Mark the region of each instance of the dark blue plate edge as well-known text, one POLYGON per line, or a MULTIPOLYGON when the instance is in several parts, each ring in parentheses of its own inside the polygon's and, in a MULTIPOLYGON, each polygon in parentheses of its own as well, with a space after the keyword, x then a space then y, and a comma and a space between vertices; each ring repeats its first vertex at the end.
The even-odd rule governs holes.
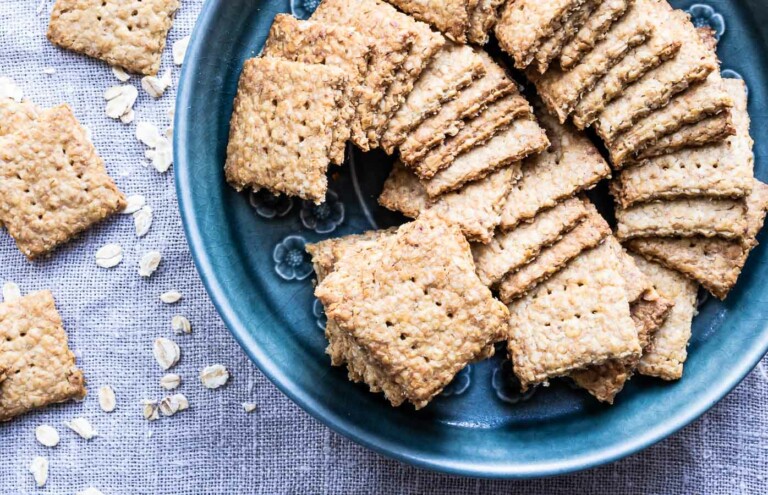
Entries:
POLYGON ((257 344, 250 336, 235 310, 226 299, 204 246, 192 205, 194 201, 190 194, 191 186, 191 158, 182 144, 190 123, 191 97, 186 90, 188 81, 194 73, 203 46, 198 33, 204 31, 214 13, 216 2, 210 1, 205 3, 194 27, 179 81, 175 111, 174 134, 174 161, 176 189, 185 233, 197 271, 217 311, 227 327, 247 355, 274 385, 307 413, 333 430, 358 443, 384 456, 422 468, 454 475, 492 479, 527 479, 563 475, 612 463, 658 443, 698 419, 744 380, 768 351, 768 332, 761 332, 760 343, 743 356, 729 374, 722 377, 709 393, 690 406, 685 414, 647 431, 644 435, 622 443, 564 461, 531 463, 525 465, 491 466, 439 458, 427 458, 409 451, 398 450, 399 445, 349 424, 310 398, 300 389, 290 384, 269 356, 261 352, 257 344))

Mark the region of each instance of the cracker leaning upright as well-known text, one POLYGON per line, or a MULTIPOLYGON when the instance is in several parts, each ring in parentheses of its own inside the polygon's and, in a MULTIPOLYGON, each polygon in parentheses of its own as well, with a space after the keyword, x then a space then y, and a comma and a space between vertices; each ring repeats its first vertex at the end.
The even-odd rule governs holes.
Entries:
POLYGON ((467 43, 466 33, 469 26, 469 3, 477 4, 477 0, 386 0, 417 19, 428 23, 434 26, 452 40, 459 43, 467 43))
POLYGON ((76 368, 74 354, 68 349, 67 336, 62 326, 61 318, 56 310, 52 294, 48 291, 40 291, 11 302, 0 303, 0 369, 7 369, 6 379, 0 382, 0 422, 7 421, 36 408, 71 400, 82 400, 86 394, 82 372, 76 368))
POLYGON ((180 5, 179 0, 56 0, 52 10, 47 35, 50 41, 62 47, 105 61, 111 65, 119 66, 129 71, 146 75, 157 75, 160 66, 162 53, 166 43, 167 34, 171 27, 174 14, 180 5))

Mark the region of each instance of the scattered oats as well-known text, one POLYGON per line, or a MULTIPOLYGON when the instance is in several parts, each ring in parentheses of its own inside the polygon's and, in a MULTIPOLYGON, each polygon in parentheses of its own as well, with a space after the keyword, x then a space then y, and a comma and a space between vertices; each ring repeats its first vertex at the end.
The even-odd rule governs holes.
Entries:
POLYGON ((169 304, 173 304, 181 300, 183 296, 180 292, 173 290, 161 294, 160 298, 163 303, 169 304))
POLYGON ((87 419, 82 417, 77 417, 68 422, 64 422, 65 425, 76 433, 82 438, 86 440, 89 440, 98 435, 98 434, 87 419))
POLYGON ((4 302, 12 302, 17 300, 21 298, 21 292, 17 284, 13 282, 6 282, 2 288, 2 294, 4 302))
POLYGON ((190 36, 186 36, 174 42, 172 49, 173 58, 175 65, 180 66, 183 64, 190 39, 190 36))
POLYGON ((157 127, 152 124, 145 122, 138 122, 136 128, 136 135, 137 139, 150 148, 156 148, 162 137, 157 127))
POLYGON ((182 394, 178 393, 173 395, 172 398, 174 400, 178 403, 179 407, 178 406, 178 411, 183 411, 188 409, 189 407, 189 403, 186 397, 182 394))
POLYGON ((96 263, 99 267, 106 268, 111 268, 116 266, 123 260, 123 252, 121 246, 118 244, 107 244, 99 249, 96 253, 95 257, 96 259, 96 263))
POLYGON ((168 116, 171 121, 173 121, 175 117, 175 105, 168 108, 167 113, 168 116))
POLYGON ((60 439, 58 431, 53 427, 49 425, 41 425, 36 428, 35 433, 36 438, 38 442, 47 447, 54 447, 58 444, 60 439))
POLYGON ((177 315, 172 318, 171 326, 173 330, 178 334, 190 334, 192 331, 191 324, 187 318, 181 315, 177 315))
POLYGON ((205 368, 201 371, 200 376, 201 381, 204 387, 211 389, 215 389, 225 385, 229 378, 229 373, 225 367, 219 364, 215 364, 205 368))
POLYGON ((145 399, 141 402, 143 406, 143 415, 145 419, 149 421, 153 421, 159 419, 158 407, 158 403, 154 400, 145 399))
POLYGON ((120 117, 120 121, 125 124, 129 124, 134 121, 135 117, 135 113, 133 109, 132 109, 120 117))
POLYGON ((173 126, 169 126, 168 129, 167 127, 164 134, 167 139, 171 140, 173 137, 173 126))
POLYGON ((133 86, 129 84, 125 85, 109 87, 104 94, 104 98, 108 101, 106 108, 106 113, 110 118, 117 119, 133 120, 133 112, 132 108, 138 95, 138 90, 133 86))
POLYGON ((141 122, 137 124, 136 133, 136 137, 149 148, 145 153, 145 157, 150 160, 157 171, 164 173, 169 169, 173 162, 173 150, 171 141, 167 137, 162 135, 156 126, 145 122, 141 122))
POLYGON ((120 213, 125 214, 133 214, 145 206, 146 202, 144 195, 132 195, 127 198, 127 205, 125 209, 120 213))
POLYGON ((171 390, 175 389, 179 387, 181 383, 181 379, 180 375, 170 373, 163 376, 160 380, 160 386, 167 390, 171 390))
POLYGON ((0 98, 10 98, 20 103, 23 98, 23 93, 21 89, 11 78, 7 77, 0 77, 0 98))
POLYGON ((136 233, 137 237, 141 237, 145 236, 148 232, 151 226, 153 218, 153 211, 151 207, 145 205, 136 212, 133 215, 136 233))
POLYGON ((189 404, 187 398, 182 394, 175 394, 161 400, 159 404, 159 411, 165 416, 172 416, 177 412, 185 410, 189 408, 189 404))
POLYGON ((139 272, 140 276, 145 277, 150 277, 157 269, 161 261, 162 257, 161 253, 157 251, 151 251, 143 255, 139 263, 139 272))
POLYGON ((38 487, 42 487, 46 484, 48 477, 48 470, 49 464, 47 459, 39 456, 35 457, 29 467, 29 471, 33 474, 34 479, 38 487))
POLYGON ((131 76, 121 68, 116 66, 112 66, 111 69, 113 74, 119 81, 123 82, 127 82, 130 78, 131 76))
POLYGON ((98 394, 99 403, 102 410, 109 413, 115 410, 116 404, 115 391, 108 385, 100 387, 98 394))
POLYGON ((52 75, 56 73, 56 69, 52 67, 45 67, 42 72, 47 75, 52 75))
POLYGON ((250 413, 257 409, 257 405, 254 403, 247 403, 247 402, 242 404, 243 408, 246 413, 250 413))
POLYGON ((166 70, 161 77, 153 76, 146 76, 141 79, 141 86, 149 95, 156 99, 160 98, 168 87, 172 84, 172 79, 170 69, 166 69, 166 70))
POLYGON ((153 355, 160 366, 163 370, 167 370, 175 365, 179 361, 180 355, 180 348, 176 343, 166 338, 160 337, 154 341, 153 348, 153 355))

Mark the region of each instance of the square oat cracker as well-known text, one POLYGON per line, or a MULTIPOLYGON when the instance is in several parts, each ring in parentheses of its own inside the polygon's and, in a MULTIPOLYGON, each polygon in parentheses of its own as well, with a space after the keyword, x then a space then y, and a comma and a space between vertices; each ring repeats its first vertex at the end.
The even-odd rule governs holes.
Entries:
POLYGON ((684 363, 687 356, 687 346, 690 338, 692 321, 696 308, 696 301, 698 286, 680 273, 667 269, 658 264, 646 260, 638 256, 633 256, 637 265, 650 279, 659 295, 668 300, 674 302, 674 306, 663 324, 655 333, 648 348, 638 363, 637 372, 643 375, 658 377, 667 380, 676 380, 682 377, 684 363))
POLYGON ((585 252, 557 274, 521 299, 510 304, 509 353, 523 390, 531 386, 590 365, 600 364, 609 360, 638 356, 641 350, 636 330, 632 321, 623 280, 619 271, 619 261, 613 249, 606 243, 585 252))
POLYGON ((552 0, 548 1, 530 0, 517 0, 506 3, 503 9, 495 27, 495 33, 501 48, 512 57, 516 68, 524 69, 530 65, 542 43, 554 33, 571 14, 583 4, 585 0, 552 0))
POLYGON ((82 372, 76 367, 74 354, 69 349, 65 332, 51 292, 46 290, 29 294, 15 301, 0 303, 0 367, 7 370, 5 381, 0 381, 0 422, 8 421, 31 410, 71 400, 82 400, 86 394, 82 372))
POLYGON ((563 47, 559 59, 561 70, 570 70, 590 51, 604 38, 615 22, 625 14, 634 0, 605 0, 598 6, 572 39, 563 47))
POLYGON ((627 208, 636 203, 660 199, 699 196, 722 198, 735 198, 747 196, 752 190, 754 158, 752 150, 753 141, 750 135, 750 122, 747 106, 746 86, 742 80, 727 79, 722 83, 735 103, 731 113, 736 134, 720 143, 698 148, 680 150, 674 153, 649 159, 623 170, 612 184, 612 193, 622 208, 627 208))
POLYGON ((541 250, 535 258, 515 271, 507 273, 498 284, 500 299, 507 304, 523 296, 535 287, 559 271, 572 260, 583 252, 599 245, 611 234, 610 227, 591 203, 587 205, 587 217, 574 228, 562 236, 560 240, 541 250))
POLYGON ((710 73, 718 69, 717 57, 700 35, 691 22, 688 14, 677 10, 669 13, 663 28, 683 44, 676 56, 647 73, 637 82, 626 88, 622 95, 607 105, 597 120, 595 128, 599 136, 606 142, 611 142, 621 133, 632 127, 635 123, 655 110, 664 107, 674 96, 696 83, 704 81, 710 73))
POLYGON ((456 373, 472 361, 485 354, 490 344, 505 337, 509 314, 504 305, 494 299, 490 291, 476 276, 469 246, 459 229, 429 214, 423 214, 414 222, 401 226, 396 234, 338 260, 333 271, 317 287, 315 293, 325 307, 328 318, 335 321, 390 380, 398 384, 407 400, 419 408, 423 407, 451 381, 456 373), (433 249, 439 243, 441 250, 433 249))
POLYGON ((294 62, 271 58, 254 58, 246 61, 240 79, 231 122, 225 169, 228 182, 239 191, 248 188, 258 189, 265 188, 273 192, 296 196, 319 204, 324 201, 327 188, 326 174, 332 150, 334 128, 340 124, 340 107, 346 80, 345 72, 335 67, 294 62))
POLYGON ((418 178, 398 161, 396 162, 379 198, 379 204, 393 211, 398 211, 411 218, 416 218, 423 212, 427 210, 449 223, 459 226, 468 240, 483 243, 489 243, 494 234, 494 230, 500 221, 502 207, 513 182, 519 178, 519 169, 514 167, 501 169, 480 180, 469 184, 458 190, 439 197, 435 200, 430 200, 418 178))
POLYGON ((69 107, 61 105, 40 112, 37 118, 15 132, 0 138, 0 222, 14 239, 18 247, 30 260, 47 254, 97 223, 122 210, 126 205, 125 198, 108 175, 103 161, 69 107))
POLYGON ((498 231, 487 245, 477 244, 472 246, 476 269, 481 281, 490 287, 494 286, 508 273, 513 272, 536 258, 542 250, 558 241, 585 219, 589 211, 583 199, 573 197, 566 200, 554 207, 540 213, 529 223, 524 223, 510 231, 498 231))
POLYGON ((162 53, 165 47, 167 34, 171 27, 174 15, 180 6, 179 0, 56 0, 52 10, 47 35, 51 42, 64 48, 102 60, 112 65, 121 67, 131 72, 147 75, 156 75, 160 67, 162 53))
POLYGON ((490 104, 502 97, 513 93, 519 94, 516 84, 509 78, 504 69, 483 51, 476 51, 485 67, 485 76, 474 82, 468 87, 462 90, 455 99, 447 103, 433 116, 424 121, 410 133, 399 147, 400 155, 404 163, 412 165, 422 158, 429 150, 442 142, 447 136, 454 135, 465 125, 465 120, 470 119, 478 114, 490 104))
POLYGON ((412 91, 390 121, 381 141, 381 146, 388 154, 392 154, 397 146, 405 140, 410 132, 425 120, 439 111, 444 104, 456 98, 460 91, 477 79, 485 75, 486 69, 482 59, 472 47, 448 43, 437 53, 415 84, 412 91))
MULTIPOLYGON (((363 82, 368 70, 368 66, 375 40, 359 32, 353 28, 316 21, 301 21, 289 15, 279 13, 274 20, 263 51, 263 56, 281 58, 291 61, 312 64, 326 64, 343 70, 348 79, 341 114, 342 120, 334 129, 334 135, 331 153, 332 163, 341 164, 344 160, 346 143, 351 135, 351 127, 355 121, 358 103, 363 96, 363 82)), ((359 121, 353 125, 358 126, 359 121)))
POLYGON ((386 0, 406 13, 411 15, 417 19, 432 25, 453 41, 459 43, 468 43, 466 34, 469 27, 470 4, 477 4, 477 0, 386 0))
POLYGON ((748 211, 748 230, 743 240, 731 241, 715 238, 696 237, 684 238, 665 238, 653 237, 630 240, 627 245, 631 250, 667 267, 682 273, 697 281, 716 297, 724 300, 735 285, 751 250, 757 245, 756 237, 763 225, 768 207, 768 186, 755 180, 752 192, 747 199, 748 211))
POLYGON ((467 33, 468 42, 477 45, 484 45, 488 43, 490 32, 496 24, 499 9, 505 0, 479 0, 477 5, 470 15, 469 26, 467 33))
POLYGON ((537 111, 540 123, 545 128, 551 146, 540 154, 527 159, 523 164, 523 177, 514 185, 505 205, 500 226, 502 230, 511 230, 521 222, 534 218, 538 212, 554 206, 560 201, 592 187, 604 178, 610 177, 610 167, 589 138, 576 130, 569 124, 560 124, 556 118, 543 111, 537 111))

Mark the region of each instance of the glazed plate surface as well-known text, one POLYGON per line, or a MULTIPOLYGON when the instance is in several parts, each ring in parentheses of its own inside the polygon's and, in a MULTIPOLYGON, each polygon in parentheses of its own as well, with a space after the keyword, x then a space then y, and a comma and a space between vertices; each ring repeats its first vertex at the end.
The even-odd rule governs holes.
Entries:
MULTIPOLYGON (((304 243, 402 223, 405 219, 378 206, 376 199, 391 166, 391 159, 377 152, 364 154, 350 149, 346 165, 332 169, 328 202, 320 207, 264 194, 238 194, 225 183, 223 171, 231 110, 242 62, 260 52, 275 14, 286 11, 306 19, 318 2, 311 0, 209 0, 200 16, 185 61, 177 103, 175 133, 175 167, 180 206, 188 239, 200 274, 217 309, 250 358, 288 396, 315 417, 343 435, 384 454, 418 466, 462 475, 499 478, 522 478, 566 473, 617 460, 663 439, 700 416, 737 385, 768 350, 768 253, 763 245, 754 250, 736 289, 725 303, 704 297, 696 318, 683 380, 672 384, 636 376, 609 408, 561 380, 523 395, 518 392, 503 350, 493 359, 470 366, 428 407, 416 413, 411 406, 393 409, 382 397, 348 381, 345 369, 331 367, 325 353, 323 308, 314 299, 310 259, 303 251, 304 243)), ((675 7, 690 9, 697 24, 713 26, 721 37, 719 51, 726 77, 742 77, 748 84, 758 179, 768 180, 768 117, 766 113, 768 9, 763 1, 712 1, 704 5, 686 1, 672 2, 675 7)))

